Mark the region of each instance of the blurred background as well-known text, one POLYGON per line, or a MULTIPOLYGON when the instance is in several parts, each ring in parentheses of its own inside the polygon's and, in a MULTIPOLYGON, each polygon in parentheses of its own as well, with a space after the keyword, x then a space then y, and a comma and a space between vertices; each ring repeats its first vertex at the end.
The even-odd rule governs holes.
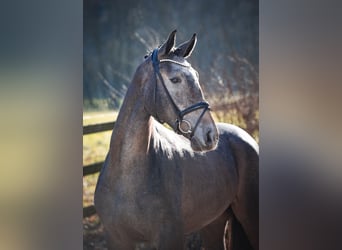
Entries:
MULTIPOLYGON (((84 12, 93 1, 71 0, 52 1, 48 0, 22 1, 3 1, 0 11, 0 110, 1 115, 0 128, 0 235, 1 249, 82 249, 84 228, 96 224, 85 224, 82 220, 82 189, 82 176, 84 148, 82 144, 89 136, 82 135, 83 97, 83 64, 87 61, 86 39, 82 36, 87 34, 84 12)), ((260 248, 265 250, 342 249, 341 235, 342 229, 342 202, 341 197, 342 167, 342 124, 341 107, 342 79, 341 60, 342 56, 341 1, 279 0, 262 0, 260 4, 259 20, 249 22, 250 26, 260 24, 259 28, 260 129, 260 248)), ((176 5, 177 1, 173 1, 171 9, 165 8, 160 16, 172 20, 175 14, 190 16, 177 27, 171 25, 160 30, 158 36, 162 42, 173 28, 178 28, 178 42, 188 39, 196 31, 199 37, 198 47, 189 61, 195 66, 195 58, 211 48, 199 49, 206 34, 199 28, 218 17, 218 13, 227 12, 221 19, 232 20, 231 11, 243 8, 222 9, 215 0, 199 14, 198 28, 185 29, 191 22, 190 14, 192 9, 185 9, 186 3, 176 5), (201 21, 208 14, 210 20, 201 21)), ((213 29, 229 29, 244 19, 240 11, 234 22, 220 22, 212 25, 205 32, 209 32, 213 29)), ((235 30, 236 35, 227 36, 214 46, 221 46, 225 43, 236 48, 239 44, 230 41, 238 38, 243 30, 235 30)), ((117 2, 113 15, 127 14, 120 10, 132 1, 117 2)), ((202 84, 210 69, 202 70, 201 65, 196 65, 202 84)), ((146 19, 156 14, 157 4, 150 5, 146 19)), ((141 60, 147 49, 142 45, 142 51, 130 61, 141 60)), ((239 6, 246 1, 226 1, 239 6)), ((110 109, 110 121, 115 120, 114 110, 110 109)), ((158 19, 151 25, 154 29, 162 21, 158 19)), ((114 37, 120 37, 121 32, 117 31, 114 37)), ((197 1, 191 8, 197 9, 197 1)), ((126 25, 126 19, 119 21, 126 25)), ((207 98, 210 90, 206 89, 207 98)))
MULTIPOLYGON (((211 1, 207 0, 144 1, 130 0, 104 1, 91 0, 84 1, 83 32, 84 55, 83 60, 83 125, 88 126, 101 123, 115 121, 125 94, 137 67, 144 60, 144 56, 160 45, 165 41, 172 30, 177 29, 176 45, 191 38, 192 34, 196 33, 198 37, 197 45, 192 55, 188 60, 199 73, 201 85, 205 96, 213 110, 215 120, 232 123, 246 129, 258 142, 259 138, 259 84, 258 79, 259 59, 258 42, 259 22, 259 14, 258 1, 249 0, 211 1)), ((88 169, 95 167, 99 168, 108 150, 111 131, 83 135, 83 164, 88 169)), ((84 218, 84 242, 85 248, 100 247, 106 246, 102 236, 102 229, 96 215, 84 218)), ((83 182, 83 207, 92 207, 98 173, 84 175, 83 182)), ((200 245, 191 247, 191 242, 188 249, 199 249, 200 245)), ((193 240, 193 245, 200 241, 193 240)))
POLYGON ((217 113, 218 119, 232 119, 257 138, 258 127, 258 2, 253 0, 231 1, 186 1, 176 0, 171 2, 163 1, 138 1, 134 0, 116 1, 103 1, 91 0, 84 2, 84 61, 83 74, 84 78, 83 101, 84 111, 113 111, 119 109, 136 68, 143 60, 144 55, 151 51, 165 41, 172 30, 177 29, 177 40, 179 44, 190 38, 194 32, 199 36, 197 46, 189 61, 198 70, 202 87, 206 96, 217 113))

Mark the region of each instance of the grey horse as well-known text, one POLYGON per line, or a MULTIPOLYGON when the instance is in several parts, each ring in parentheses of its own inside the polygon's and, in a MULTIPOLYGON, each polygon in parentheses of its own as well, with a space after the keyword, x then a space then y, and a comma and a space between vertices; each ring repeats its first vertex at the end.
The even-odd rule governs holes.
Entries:
POLYGON ((175 48, 176 31, 172 31, 164 45, 153 51, 138 67, 126 95, 112 133, 109 151, 99 177, 95 193, 95 207, 107 233, 109 247, 116 250, 143 249, 174 250, 185 249, 185 236, 193 232, 200 231, 205 249, 258 249, 259 240, 258 231, 259 222, 258 217, 258 146, 254 139, 243 130, 231 124, 215 123, 211 115, 209 105, 205 100, 199 83, 198 74, 185 59, 191 55, 197 41, 196 33, 191 39, 175 48), (223 240, 225 229, 228 233, 228 245, 223 240), (166 123, 172 130, 161 124, 166 123))

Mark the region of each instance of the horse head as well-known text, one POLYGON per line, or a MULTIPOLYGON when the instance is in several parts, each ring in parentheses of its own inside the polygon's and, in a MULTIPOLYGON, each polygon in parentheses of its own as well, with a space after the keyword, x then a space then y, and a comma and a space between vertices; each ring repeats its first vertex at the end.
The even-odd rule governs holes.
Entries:
POLYGON ((199 77, 198 73, 186 60, 191 54, 196 44, 197 40, 196 34, 193 35, 191 39, 176 47, 175 46, 176 30, 170 33, 166 42, 148 56, 145 62, 148 68, 144 73, 149 76, 145 83, 145 107, 149 114, 162 123, 166 122, 173 130, 191 140, 191 147, 196 151, 206 151, 214 149, 217 145, 218 139, 218 131, 210 112, 209 104, 205 100, 199 82, 199 77))

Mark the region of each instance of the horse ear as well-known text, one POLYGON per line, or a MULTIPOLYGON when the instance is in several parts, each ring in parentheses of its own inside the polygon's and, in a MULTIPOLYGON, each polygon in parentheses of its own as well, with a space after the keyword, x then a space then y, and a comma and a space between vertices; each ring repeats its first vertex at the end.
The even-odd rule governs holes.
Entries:
POLYGON ((180 45, 179 46, 175 51, 175 53, 178 57, 179 56, 186 58, 190 56, 191 54, 192 53, 197 41, 197 39, 196 32, 189 41, 187 41, 180 45))
POLYGON ((168 38, 166 42, 161 46, 158 53, 160 56, 169 54, 170 51, 174 48, 176 37, 176 30, 175 30, 170 33, 168 38))

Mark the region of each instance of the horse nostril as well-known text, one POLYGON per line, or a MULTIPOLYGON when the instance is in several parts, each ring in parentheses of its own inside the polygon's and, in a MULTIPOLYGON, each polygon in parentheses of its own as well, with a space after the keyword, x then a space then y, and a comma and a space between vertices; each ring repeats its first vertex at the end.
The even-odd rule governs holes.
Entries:
POLYGON ((218 140, 218 134, 211 130, 209 130, 206 134, 206 145, 210 147, 216 145, 216 144, 218 140))
POLYGON ((207 133, 207 136, 206 141, 207 145, 208 145, 212 144, 213 140, 212 137, 211 133, 212 135, 212 131, 210 129, 207 133))

